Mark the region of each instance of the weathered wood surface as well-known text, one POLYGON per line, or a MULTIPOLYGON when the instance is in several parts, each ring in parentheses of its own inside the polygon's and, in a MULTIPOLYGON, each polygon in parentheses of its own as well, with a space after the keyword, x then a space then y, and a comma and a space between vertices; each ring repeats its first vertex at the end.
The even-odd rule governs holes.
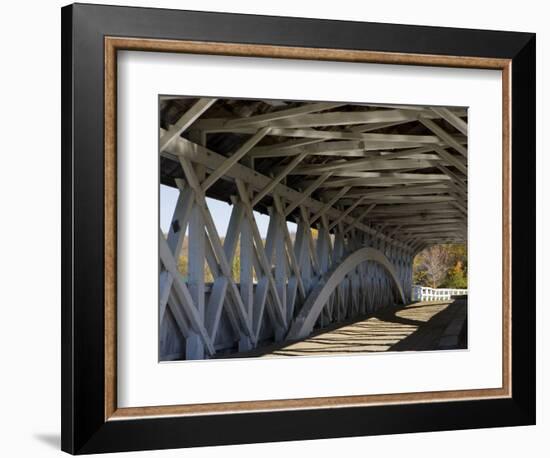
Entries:
MULTIPOLYGON (((162 360, 207 358, 224 353, 248 351, 268 343, 307 337, 312 331, 368 315, 376 317, 379 309, 411 300, 412 261, 416 253, 431 244, 464 241, 467 233, 467 110, 463 108, 383 106, 337 102, 311 102, 217 99, 181 97, 160 100, 160 140, 161 182, 177 188, 180 194, 167 237, 160 235, 160 354, 162 360), (222 200, 232 205, 232 215, 227 234, 219 234, 206 197, 222 200), (177 269, 186 229, 189 233, 188 277, 184 278, 177 269), (268 235, 263 239, 254 216, 256 210, 270 216, 268 235), (239 275, 232 270, 237 246, 241 246, 239 275), (207 265, 215 281, 207 285, 203 276, 207 265), (295 222, 299 231, 292 238, 286 222, 295 222), (367 251, 373 255, 350 262, 367 251)), ((450 326, 443 345, 453 345, 455 326, 450 326)))
POLYGON ((245 353, 232 355, 232 357, 270 357, 303 356, 344 355, 374 352, 403 351, 426 351, 460 349, 466 348, 465 330, 467 303, 464 298, 452 301, 438 302, 422 302, 411 304, 403 308, 390 307, 379 310, 369 317, 354 321, 337 324, 315 332, 307 338, 300 341, 282 345, 274 345, 245 353))

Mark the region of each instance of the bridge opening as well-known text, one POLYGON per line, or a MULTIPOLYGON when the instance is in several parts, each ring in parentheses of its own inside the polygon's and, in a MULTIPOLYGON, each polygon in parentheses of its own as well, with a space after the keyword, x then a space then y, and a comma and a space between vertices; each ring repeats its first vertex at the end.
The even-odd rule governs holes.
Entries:
POLYGON ((452 243, 433 245, 423 250, 416 255, 413 262, 413 300, 447 300, 454 296, 467 295, 468 287, 468 268, 467 245, 463 243, 452 243))
MULTIPOLYGON (((394 330, 404 338, 379 348, 402 350, 401 340, 415 343, 414 337, 431 322, 455 316, 455 306, 440 308, 434 304, 418 308, 415 288, 429 281, 436 289, 443 284, 427 261, 429 252, 445 247, 457 255, 466 240, 467 214, 467 108, 457 107, 395 106, 363 103, 203 98, 180 96, 159 97, 160 128, 159 301, 159 360, 164 361, 271 355, 280 356, 301 354, 280 349, 333 339, 325 337, 336 331, 339 344, 327 353, 349 352, 352 342, 380 334, 390 343, 394 330), (395 330, 407 318, 410 326, 395 330), (401 317, 415 313, 415 319, 401 317)), ((449 274, 456 283, 467 269, 465 262, 449 274)), ((372 344, 354 346, 368 352, 372 344)))

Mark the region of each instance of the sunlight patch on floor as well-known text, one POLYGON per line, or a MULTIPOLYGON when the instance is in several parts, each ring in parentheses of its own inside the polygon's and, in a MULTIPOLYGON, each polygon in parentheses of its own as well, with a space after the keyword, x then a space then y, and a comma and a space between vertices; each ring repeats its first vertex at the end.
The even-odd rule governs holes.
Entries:
POLYGON ((413 334, 422 325, 449 306, 449 302, 416 303, 386 316, 373 317, 334 329, 320 332, 301 341, 292 343, 263 355, 260 357, 297 356, 346 354, 388 351, 391 347, 413 334))

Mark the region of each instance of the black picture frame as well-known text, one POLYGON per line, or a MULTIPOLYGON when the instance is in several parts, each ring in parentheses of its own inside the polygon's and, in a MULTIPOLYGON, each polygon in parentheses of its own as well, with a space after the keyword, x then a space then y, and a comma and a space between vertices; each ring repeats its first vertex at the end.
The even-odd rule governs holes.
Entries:
POLYGON ((339 21, 80 4, 62 8, 62 405, 62 450, 74 454, 341 437, 535 424, 535 34, 525 33, 339 21), (105 420, 104 209, 104 40, 106 36, 374 51, 381 52, 511 59, 512 223, 511 255, 512 269, 512 396, 504 399, 490 399, 263 412, 105 420))

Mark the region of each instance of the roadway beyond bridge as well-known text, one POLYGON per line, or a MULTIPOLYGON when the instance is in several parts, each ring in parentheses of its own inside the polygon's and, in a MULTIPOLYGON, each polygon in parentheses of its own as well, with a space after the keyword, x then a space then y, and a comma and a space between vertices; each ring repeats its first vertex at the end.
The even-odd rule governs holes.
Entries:
POLYGON ((318 331, 303 340, 260 348, 250 352, 233 354, 232 357, 268 357, 344 355, 374 352, 467 349, 467 300, 465 296, 447 301, 414 303, 404 307, 387 307, 363 319, 356 319, 331 326, 318 331))

